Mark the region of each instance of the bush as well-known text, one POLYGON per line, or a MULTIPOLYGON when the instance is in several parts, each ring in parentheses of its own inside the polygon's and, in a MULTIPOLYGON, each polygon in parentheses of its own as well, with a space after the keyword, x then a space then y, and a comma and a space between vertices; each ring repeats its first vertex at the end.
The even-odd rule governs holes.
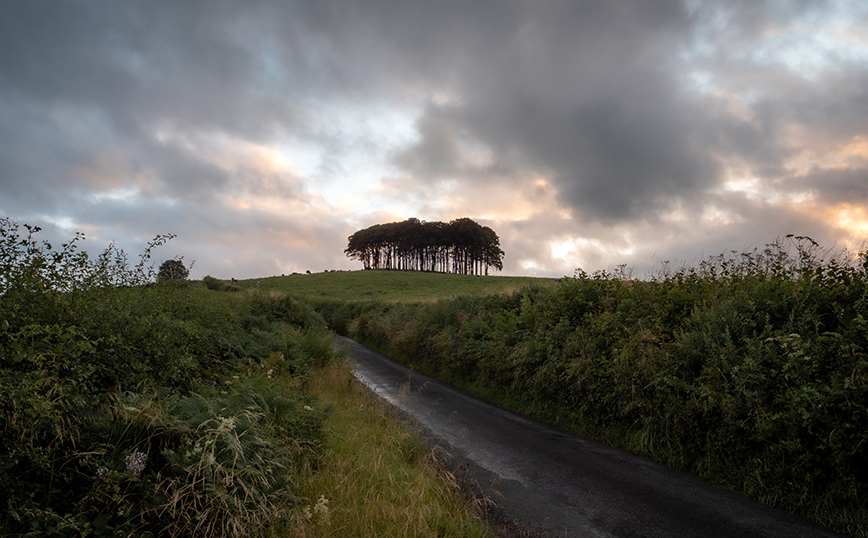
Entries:
POLYGON ((186 280, 189 275, 189 270, 184 265, 182 259, 177 258, 164 261, 161 265, 157 277, 159 281, 178 280, 186 280))
POLYGON ((76 250, 80 235, 57 251, 50 244, 33 239, 39 228, 26 226, 24 236, 9 219, 0 219, 0 430, 0 529, 15 536, 131 535, 144 536, 241 536, 280 519, 295 504, 292 480, 296 468, 316 462, 324 415, 298 391, 299 382, 314 363, 323 363, 332 356, 322 319, 295 304, 277 304, 273 311, 252 313, 251 302, 236 294, 213 293, 203 286, 153 286, 154 272, 147 264, 151 249, 172 237, 157 236, 135 267, 129 268, 124 253, 112 245, 94 260, 76 250), (280 311, 292 316, 290 321, 280 320, 280 311))
POLYGON ((228 284, 209 275, 207 275, 203 278, 203 282, 208 289, 215 291, 223 291, 236 292, 242 289, 236 285, 228 284))

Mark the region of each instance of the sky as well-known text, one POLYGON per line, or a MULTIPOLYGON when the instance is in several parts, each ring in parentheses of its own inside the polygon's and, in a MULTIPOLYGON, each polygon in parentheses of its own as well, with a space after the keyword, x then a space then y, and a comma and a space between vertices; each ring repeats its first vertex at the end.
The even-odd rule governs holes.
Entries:
POLYGON ((158 233, 178 236, 155 252, 156 262, 182 255, 193 277, 252 278, 309 271, 362 269, 343 254, 349 234, 372 225, 412 218, 445 222, 465 216, 493 229, 500 237, 505 275, 570 276, 579 268, 589 272, 626 265, 639 275, 667 263, 693 265, 711 255, 758 248, 788 234, 809 236, 825 247, 860 250, 868 237, 868 3, 863 0, 513 0, 167 1, 66 0, 6 3, 0 21, 0 216, 43 227, 42 237, 58 241, 84 232, 86 249, 99 252, 113 241, 133 257, 158 233))

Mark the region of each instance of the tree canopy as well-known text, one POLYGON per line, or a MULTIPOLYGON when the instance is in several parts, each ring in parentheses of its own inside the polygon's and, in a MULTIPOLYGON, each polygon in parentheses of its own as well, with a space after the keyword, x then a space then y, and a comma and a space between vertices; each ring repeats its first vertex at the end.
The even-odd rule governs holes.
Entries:
POLYGON ((344 252, 349 258, 361 261, 366 269, 387 269, 441 272, 463 274, 488 274, 489 266, 501 271, 504 252, 500 249, 498 236, 491 228, 480 225, 466 216, 446 223, 438 222, 427 222, 414 218, 399 222, 379 224, 357 231, 348 238, 348 246, 344 252))
POLYGON ((177 280, 186 280, 189 275, 189 271, 185 266, 181 259, 171 259, 163 262, 160 267, 157 277, 158 281, 177 280))

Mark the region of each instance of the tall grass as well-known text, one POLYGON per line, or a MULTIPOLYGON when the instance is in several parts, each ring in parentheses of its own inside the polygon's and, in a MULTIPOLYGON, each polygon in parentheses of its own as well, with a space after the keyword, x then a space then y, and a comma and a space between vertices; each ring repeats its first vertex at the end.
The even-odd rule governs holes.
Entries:
POLYGON ((859 536, 868 536, 868 511, 864 510, 868 486, 868 253, 823 250, 807 237, 786 237, 758 250, 709 258, 696 267, 664 268, 654 277, 643 281, 630 279, 628 270, 589 274, 579 271, 554 287, 532 286, 511 295, 467 296, 415 304, 381 303, 362 308, 332 308, 330 323, 361 340, 387 349, 413 366, 522 411, 656 459, 672 467, 704 476, 766 502, 807 516, 827 526, 859 536))
POLYGON ((331 415, 325 423, 328 440, 320 464, 316 469, 308 466, 299 479, 299 494, 306 498, 307 510, 296 514, 293 535, 301 537, 329 537, 416 536, 483 537, 491 535, 474 516, 473 502, 453 475, 435 462, 434 455, 409 426, 388 410, 352 377, 349 363, 333 363, 318 372, 311 380, 311 389, 321 395, 322 401, 341 411, 331 415))

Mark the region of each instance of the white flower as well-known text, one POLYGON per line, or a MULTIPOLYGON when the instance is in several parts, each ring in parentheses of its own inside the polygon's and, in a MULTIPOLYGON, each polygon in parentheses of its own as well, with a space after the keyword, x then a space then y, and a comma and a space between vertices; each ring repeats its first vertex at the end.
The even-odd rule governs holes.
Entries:
POLYGON ((314 507, 313 513, 317 515, 318 520, 323 523, 327 523, 329 519, 329 510, 327 506, 329 501, 322 494, 314 507))
POLYGON ((322 494, 314 506, 312 512, 310 507, 306 506, 302 509, 302 513, 307 520, 319 525, 325 525, 329 523, 329 510, 327 506, 329 501, 322 494))
POLYGON ((140 476, 145 467, 148 457, 146 453, 134 451, 125 460, 127 470, 135 477, 140 476))
POLYGON ((236 422, 236 417, 230 417, 226 418, 220 417, 220 424, 217 429, 217 433, 227 433, 235 428, 236 422))

